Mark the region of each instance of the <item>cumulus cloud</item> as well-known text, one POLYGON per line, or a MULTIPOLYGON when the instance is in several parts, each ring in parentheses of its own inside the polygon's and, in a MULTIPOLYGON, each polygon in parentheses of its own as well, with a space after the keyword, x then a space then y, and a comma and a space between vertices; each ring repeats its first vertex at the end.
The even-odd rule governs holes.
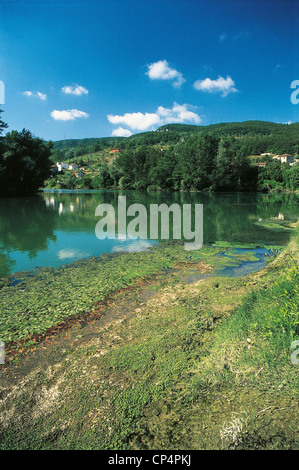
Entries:
POLYGON ((123 137, 128 137, 132 135, 132 133, 129 129, 125 129, 121 127, 117 127, 119 128, 113 130, 112 132, 112 136, 123 137))
POLYGON ((141 131, 159 123, 160 117, 155 113, 146 113, 136 112, 134 113, 126 113, 123 115, 108 115, 107 117, 109 121, 113 124, 124 124, 128 126, 132 129, 141 131))
POLYGON ((74 120, 77 118, 86 118, 90 115, 85 112, 75 109, 71 109, 73 110, 54 110, 50 113, 51 117, 55 120, 60 120, 65 121, 74 120))
POLYGON ((194 124, 198 124, 202 121, 199 115, 190 110, 190 105, 186 104, 180 105, 175 102, 172 108, 165 108, 162 106, 158 106, 157 113, 160 117, 164 124, 169 123, 176 123, 193 122, 194 124))
POLYGON ((62 92, 66 94, 76 95, 79 96, 83 94, 88 94, 88 90, 84 87, 76 84, 77 85, 70 86, 66 86, 62 88, 62 92))
POLYGON ((148 66, 148 70, 146 73, 151 80, 167 80, 171 81, 174 87, 178 88, 186 81, 183 76, 180 72, 170 67, 166 60, 160 60, 154 63, 153 63, 148 66))
POLYGON ((22 93, 26 96, 35 97, 37 97, 42 100, 46 100, 47 97, 46 94, 39 92, 39 91, 35 93, 35 92, 30 91, 26 91, 22 93))
POLYGON ((224 78, 220 76, 215 80, 208 78, 202 80, 198 80, 194 82, 193 87, 197 90, 205 92, 213 93, 214 92, 218 92, 222 93, 223 98, 224 97, 231 93, 239 91, 235 87, 235 83, 232 78, 228 76, 224 78))
MULTIPOLYGON (((190 122, 198 125, 201 121, 200 116, 194 112, 190 110, 191 106, 187 104, 180 105, 175 102, 172 108, 166 108, 162 106, 158 107, 155 113, 143 113, 139 112, 131 113, 126 113, 123 115, 108 115, 107 118, 112 124, 123 124, 129 127, 133 130, 143 131, 155 127, 170 123, 181 123, 190 122)), ((120 128, 118 128, 124 130, 126 129, 120 128)))

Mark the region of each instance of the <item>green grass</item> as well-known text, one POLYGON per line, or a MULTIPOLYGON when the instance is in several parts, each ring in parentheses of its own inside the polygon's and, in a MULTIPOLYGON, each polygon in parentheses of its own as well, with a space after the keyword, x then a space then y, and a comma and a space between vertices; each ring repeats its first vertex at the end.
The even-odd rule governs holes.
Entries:
POLYGON ((297 228, 292 240, 293 250, 288 249, 272 264, 250 292, 243 297, 242 304, 226 322, 220 326, 215 335, 205 358, 199 366, 200 374, 194 379, 194 391, 204 388, 213 394, 213 387, 225 386, 230 388, 244 382, 256 386, 271 383, 271 387, 277 387, 282 383, 298 395, 298 387, 294 386, 298 380, 298 369, 290 362, 290 346, 293 341, 299 338, 299 301, 298 232, 297 228), (256 376, 257 371, 261 369, 262 373, 256 376))

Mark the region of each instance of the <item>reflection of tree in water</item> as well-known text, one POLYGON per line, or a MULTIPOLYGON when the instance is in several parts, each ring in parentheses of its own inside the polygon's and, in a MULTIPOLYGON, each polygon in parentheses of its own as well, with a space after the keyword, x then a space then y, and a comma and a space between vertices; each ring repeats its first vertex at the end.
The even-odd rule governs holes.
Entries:
MULTIPOLYGON (((53 206, 59 215, 57 226, 60 230, 94 232, 98 217, 95 217, 95 210, 98 205, 105 203, 114 206, 116 219, 116 231, 117 229, 118 207, 118 199, 120 195, 126 196, 127 209, 133 203, 143 204, 147 210, 147 226, 149 235, 150 219, 150 204, 160 204, 164 203, 169 206, 174 203, 181 205, 192 204, 192 217, 194 213, 194 204, 203 204, 203 223, 204 243, 212 243, 218 240, 223 240, 250 243, 285 243, 290 235, 286 233, 274 233, 265 228, 258 227, 254 224, 259 218, 266 219, 277 217, 280 212, 299 215, 298 195, 290 194, 225 193, 214 193, 204 192, 200 193, 180 192, 115 191, 102 191, 91 193, 43 193, 47 204, 53 206)), ((171 239, 172 229, 172 216, 170 216, 169 234, 171 239)), ((133 218, 127 217, 127 223, 133 218)), ((192 221, 194 230, 194 216, 192 221)))
POLYGON ((263 198, 260 197, 258 200, 258 212, 262 218, 266 219, 278 217, 279 213, 283 214, 286 219, 292 219, 299 216, 299 198, 297 194, 291 193, 269 193, 263 195, 263 198))
POLYGON ((0 243, 5 251, 16 250, 29 253, 30 258, 36 257, 40 250, 46 250, 50 240, 55 241, 56 239, 54 233, 57 215, 51 208, 46 206, 45 202, 42 197, 35 197, 0 199, 0 243))
POLYGON ((208 193, 202 196, 202 201, 204 208, 204 243, 213 243, 220 240, 247 242, 251 240, 250 232, 255 231, 253 227, 251 218, 255 213, 256 205, 256 201, 253 195, 250 198, 250 200, 244 200, 244 195, 236 193, 232 194, 226 194, 208 193))
MULTIPOLYGON (((10 252, 15 251, 27 253, 32 259, 41 251, 47 250, 50 241, 56 241, 55 231, 91 234, 95 235, 95 228, 99 218, 95 216, 95 211, 98 205, 105 203, 114 206, 116 219, 116 236, 118 225, 118 198, 121 194, 127 198, 126 204, 127 208, 134 203, 142 204, 147 210, 147 226, 149 235, 150 221, 150 204, 160 204, 165 203, 168 207, 172 204, 191 204, 191 213, 194 217, 194 204, 203 204, 203 223, 204 243, 208 244, 219 240, 246 243, 265 243, 282 244, 286 243, 290 234, 286 232, 276 232, 256 223, 260 220, 265 221, 277 218, 282 214, 286 220, 299 216, 299 196, 295 194, 214 193, 204 192, 200 193, 180 192, 112 191, 85 193, 75 192, 71 193, 47 192, 37 197, 0 199, 0 276, 8 275, 13 269, 14 262, 10 258, 10 252)), ((172 216, 170 216, 169 231, 170 239, 172 235, 172 216)), ((127 217, 127 225, 133 218, 127 217)), ((192 228, 194 231, 194 219, 192 228)))
MULTIPOLYGON (((16 265, 16 262, 10 259, 9 255, 8 254, 3 252, 4 253, 0 253, 0 278, 3 276, 7 276, 10 274, 12 267, 16 265)), ((0 288, 1 286, 1 279, 0 281, 0 288)))
POLYGON ((99 204, 108 203, 115 207, 117 204, 118 193, 115 191, 108 192, 83 193, 45 192, 43 195, 44 200, 48 208, 51 208, 56 215, 56 230, 79 232, 94 232, 96 223, 98 219, 95 216, 95 212, 96 208, 99 204))

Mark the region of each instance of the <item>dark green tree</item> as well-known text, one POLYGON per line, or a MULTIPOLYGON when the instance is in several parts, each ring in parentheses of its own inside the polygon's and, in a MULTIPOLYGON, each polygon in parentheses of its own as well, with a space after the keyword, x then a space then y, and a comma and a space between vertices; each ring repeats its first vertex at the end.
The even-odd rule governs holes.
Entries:
POLYGON ((231 147, 230 142, 222 139, 219 143, 218 148, 217 155, 215 160, 214 181, 213 189, 220 190, 228 190, 233 189, 235 183, 233 177, 232 167, 233 163, 233 153, 231 147))
POLYGON ((160 188, 163 190, 173 190, 175 187, 175 179, 174 170, 177 165, 177 157, 172 146, 169 149, 161 151, 156 151, 156 158, 154 161, 154 156, 152 156, 151 165, 150 176, 151 184, 160 188))
POLYGON ((20 132, 14 130, 6 135, 2 142, 2 149, 0 163, 0 196, 7 196, 30 195, 36 193, 39 187, 43 186, 44 181, 49 177, 52 163, 50 159, 51 153, 51 143, 46 143, 41 139, 33 137, 30 131, 24 129, 20 132))
POLYGON ((214 171, 219 139, 213 137, 207 134, 202 135, 193 135, 186 139, 186 141, 179 147, 178 152, 180 156, 179 164, 181 168, 181 172, 183 177, 183 189, 201 190, 210 189, 213 184, 214 171))
POLYGON ((98 182, 98 187, 94 189, 100 188, 101 189, 107 189, 112 187, 114 183, 114 181, 110 174, 109 168, 107 163, 106 162, 102 164, 100 168, 99 175, 97 176, 98 182))
POLYGON ((3 110, 0 109, 0 137, 2 134, 4 129, 8 128, 8 124, 4 122, 1 118, 1 114, 3 113, 3 110))

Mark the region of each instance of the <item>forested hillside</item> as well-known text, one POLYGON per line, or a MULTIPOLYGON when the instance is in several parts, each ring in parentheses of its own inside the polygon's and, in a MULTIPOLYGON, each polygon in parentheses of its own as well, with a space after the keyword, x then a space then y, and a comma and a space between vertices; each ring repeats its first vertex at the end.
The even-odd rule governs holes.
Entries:
POLYGON ((75 162, 86 172, 79 178, 73 174, 60 175, 47 181, 46 187, 51 188, 72 189, 87 188, 91 189, 110 188, 145 190, 194 191, 243 191, 294 190, 299 189, 299 166, 292 166, 275 161, 270 157, 261 157, 260 161, 267 161, 267 167, 257 167, 252 156, 259 156, 264 153, 281 154, 290 154, 297 158, 299 151, 299 123, 283 124, 259 121, 249 121, 238 123, 223 123, 206 126, 199 126, 180 124, 165 125, 154 131, 139 133, 126 138, 122 137, 114 137, 58 141, 53 144, 52 157, 53 163, 58 161, 75 162), (115 155, 109 152, 114 148, 119 149, 115 155))
POLYGON ((284 153, 299 154, 299 123, 287 124, 281 124, 262 121, 245 121, 247 122, 226 123, 214 124, 206 126, 201 126, 181 124, 173 124, 165 125, 154 131, 139 133, 126 138, 122 137, 110 137, 62 140, 54 142, 54 155, 68 157, 67 152, 71 150, 75 151, 76 155, 82 155, 91 152, 96 152, 108 148, 117 147, 122 149, 133 148, 144 145, 175 144, 179 142, 191 134, 208 134, 217 138, 227 138, 238 148, 241 143, 248 155, 257 154, 268 152, 277 153, 284 153))

